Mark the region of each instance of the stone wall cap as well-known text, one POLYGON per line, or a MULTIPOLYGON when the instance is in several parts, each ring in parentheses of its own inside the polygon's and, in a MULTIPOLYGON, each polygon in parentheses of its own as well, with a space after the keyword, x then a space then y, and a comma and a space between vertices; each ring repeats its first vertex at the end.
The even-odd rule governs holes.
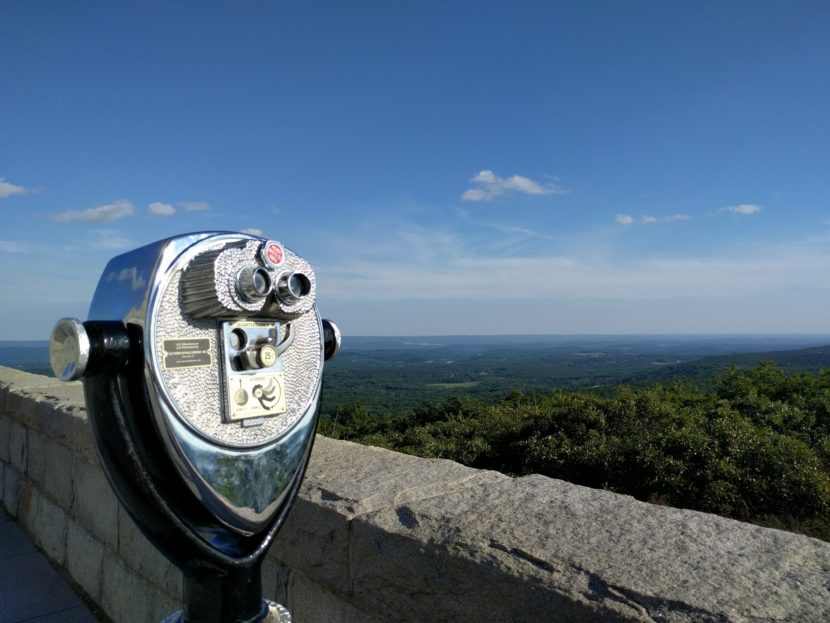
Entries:
POLYGON ((830 543, 788 532, 756 526, 705 513, 654 505, 610 492, 595 490, 534 474, 450 492, 443 496, 410 502, 393 511, 383 511, 362 519, 389 533, 416 542, 416 547, 430 551, 435 558, 452 557, 499 568, 498 575, 526 579, 524 599, 530 603, 546 591, 593 608, 605 604, 614 612, 626 603, 632 616, 641 611, 646 620, 753 620, 830 621, 830 543))
POLYGON ((450 492, 484 483, 510 480, 509 476, 493 471, 477 470, 446 459, 429 459, 403 454, 385 449, 339 440, 335 440, 318 435, 312 452, 312 456, 300 494, 305 498, 332 509, 348 518, 386 508, 395 508, 410 501, 444 496, 450 492))

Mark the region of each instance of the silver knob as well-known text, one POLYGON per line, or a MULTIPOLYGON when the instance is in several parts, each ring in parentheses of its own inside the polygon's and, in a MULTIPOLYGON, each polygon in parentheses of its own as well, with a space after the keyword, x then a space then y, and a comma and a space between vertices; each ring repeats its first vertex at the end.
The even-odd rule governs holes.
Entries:
POLYGON ((324 359, 327 361, 335 357, 338 353, 340 349, 342 340, 340 331, 336 324, 329 320, 323 318, 322 322, 324 347, 324 359))
POLYGON ((72 318, 63 318, 57 322, 50 337, 49 348, 50 363, 55 376, 63 381, 71 381, 79 379, 84 375, 88 364, 91 348, 89 336, 83 324, 79 320, 72 318))
POLYGON ((271 367, 276 363, 278 356, 277 350, 273 345, 265 343, 266 344, 257 345, 244 351, 238 356, 237 361, 242 369, 251 370, 271 367))

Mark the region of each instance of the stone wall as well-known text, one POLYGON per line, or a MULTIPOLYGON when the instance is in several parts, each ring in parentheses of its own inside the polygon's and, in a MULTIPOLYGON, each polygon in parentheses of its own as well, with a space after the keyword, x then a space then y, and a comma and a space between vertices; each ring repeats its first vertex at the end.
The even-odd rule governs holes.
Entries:
MULTIPOLYGON (((660 622, 787 621, 830 621, 830 544, 781 531, 766 529, 701 513, 645 504, 627 497, 537 476, 512 478, 442 460, 427 460, 318 436, 303 489, 263 568, 264 594, 289 606, 297 623, 412 621, 633 621, 660 622)), ((38 543, 115 622, 155 622, 179 607, 182 575, 146 542, 116 500, 99 466, 85 416, 80 383, 64 384, 52 379, 0 367, 0 499, 38 543)))

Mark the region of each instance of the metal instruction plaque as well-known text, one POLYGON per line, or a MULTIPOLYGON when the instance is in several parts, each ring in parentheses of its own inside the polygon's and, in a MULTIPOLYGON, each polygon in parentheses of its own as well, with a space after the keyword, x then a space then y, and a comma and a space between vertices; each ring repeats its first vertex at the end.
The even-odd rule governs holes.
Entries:
POLYGON ((178 338, 174 339, 163 339, 162 344, 162 359, 164 369, 169 369, 211 366, 212 362, 209 339, 195 338, 178 338))

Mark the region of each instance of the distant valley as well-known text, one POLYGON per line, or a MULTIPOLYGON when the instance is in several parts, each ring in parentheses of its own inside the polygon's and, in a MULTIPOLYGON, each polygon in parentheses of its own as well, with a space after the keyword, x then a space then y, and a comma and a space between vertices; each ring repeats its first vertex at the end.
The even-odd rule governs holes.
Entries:
POLYGON ((619 384, 641 385, 657 382, 690 382, 708 387, 716 376, 731 367, 749 368, 764 360, 772 360, 788 372, 814 372, 830 367, 830 336, 544 336, 451 336, 408 338, 346 337, 340 355, 326 366, 324 412, 329 413, 339 405, 360 402, 374 415, 396 417, 414 407, 460 395, 487 400, 499 399, 516 389, 528 394, 548 392, 555 389, 605 391, 619 384))
MULTIPOLYGON (((413 407, 461 395, 487 400, 498 399, 516 389, 532 395, 556 389, 606 391, 619 384, 691 382, 708 388, 715 376, 733 366, 752 368, 760 361, 771 360, 788 372, 813 372, 830 367, 830 336, 814 335, 750 336, 570 336, 529 336, 350 337, 346 335, 340 355, 326 365, 324 413, 333 413, 340 406, 361 402, 372 415, 398 417, 413 407)), ((40 374, 50 375, 47 341, 0 341, 0 364, 40 374)))

